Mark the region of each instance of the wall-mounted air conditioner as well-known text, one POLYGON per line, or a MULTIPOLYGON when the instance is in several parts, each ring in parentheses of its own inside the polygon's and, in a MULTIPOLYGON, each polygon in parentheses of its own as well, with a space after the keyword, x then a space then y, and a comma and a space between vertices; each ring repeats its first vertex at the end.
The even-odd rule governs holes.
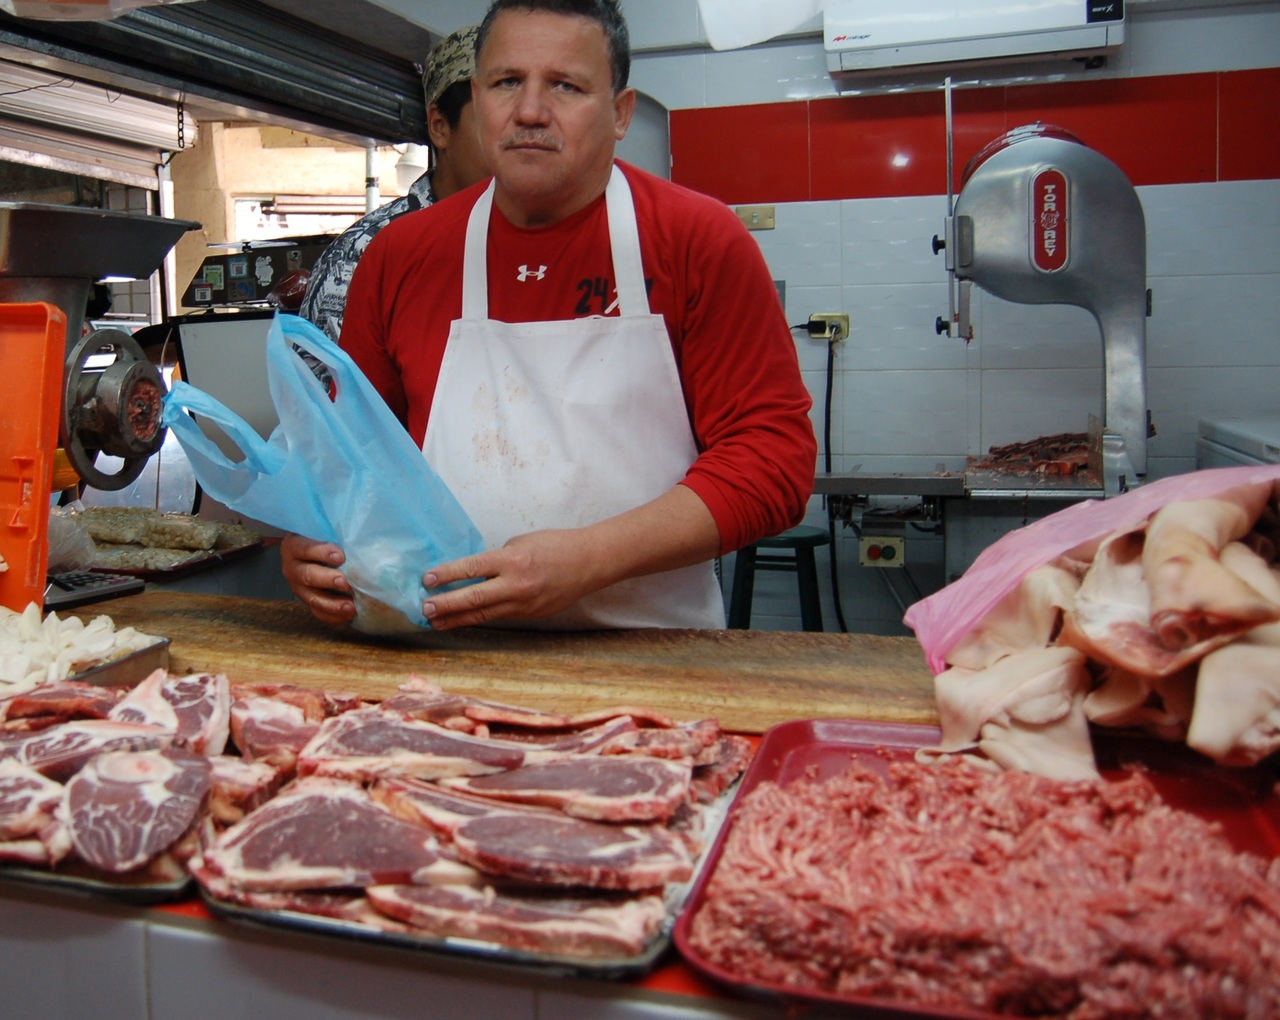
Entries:
POLYGON ((835 75, 908 67, 1006 60, 1050 55, 1073 56, 1105 53, 1121 47, 1125 37, 1124 0, 844 0, 824 9, 824 41, 829 72, 835 75))

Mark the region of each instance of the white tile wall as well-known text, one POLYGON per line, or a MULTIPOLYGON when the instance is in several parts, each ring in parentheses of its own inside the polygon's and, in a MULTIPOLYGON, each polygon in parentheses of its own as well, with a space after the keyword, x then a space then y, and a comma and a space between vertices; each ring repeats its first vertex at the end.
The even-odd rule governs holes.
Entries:
MULTIPOLYGON (((814 312, 848 311, 852 337, 835 349, 831 449, 835 471, 953 471, 990 446, 1054 432, 1085 430, 1089 413, 1103 409, 1101 332, 1090 314, 1075 307, 1016 304, 973 291, 974 342, 935 335, 932 319, 947 308, 946 274, 941 257, 933 257, 928 240, 941 228, 945 198, 924 198, 777 205, 777 230, 755 232, 774 277, 785 281, 788 322, 802 324, 814 312)), ((1149 446, 1150 479, 1194 469, 1194 443, 1199 417, 1217 414, 1280 414, 1280 244, 1280 180, 1139 188, 1148 230, 1148 284, 1153 292, 1153 313, 1148 322, 1148 401, 1157 433, 1149 446)), ((851 630, 905 633, 881 572, 857 567, 857 544, 847 532, 836 545, 844 615, 851 630)), ((798 601, 793 574, 758 574, 752 626, 799 630, 798 601)), ((794 334, 802 370, 815 402, 813 419, 821 441, 827 346, 801 332, 794 334)), ((925 594, 942 582, 936 538, 920 536, 908 539, 909 570, 925 594)), ((826 622, 834 628, 827 550, 819 550, 826 622)), ((814 497, 808 523, 826 524, 821 500, 814 497)))

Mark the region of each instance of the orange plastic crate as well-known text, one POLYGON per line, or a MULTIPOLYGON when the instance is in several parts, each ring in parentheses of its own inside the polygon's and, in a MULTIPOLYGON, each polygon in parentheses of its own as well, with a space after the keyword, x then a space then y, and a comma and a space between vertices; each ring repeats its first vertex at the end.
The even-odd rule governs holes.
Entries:
POLYGON ((0 605, 21 612, 31 601, 43 606, 48 552, 47 540, 53 464, 56 450, 66 342, 66 320, 62 311, 51 304, 41 303, 0 304, 0 383, 6 390, 0 401, 0 553, 9 569, 0 573, 0 605))

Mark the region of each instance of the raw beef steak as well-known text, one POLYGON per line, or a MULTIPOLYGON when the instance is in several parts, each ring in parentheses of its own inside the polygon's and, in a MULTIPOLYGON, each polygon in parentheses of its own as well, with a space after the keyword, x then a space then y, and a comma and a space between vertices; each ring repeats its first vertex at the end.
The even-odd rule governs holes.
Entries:
POLYGON ((27 766, 13 759, 0 760, 0 840, 8 841, 36 835, 54 820, 56 810, 62 799, 63 789, 61 784, 49 779, 27 766))
POLYGON ((162 749, 172 743, 173 731, 150 725, 102 720, 76 720, 30 734, 16 735, 0 735, 0 759, 13 758, 30 766, 45 776, 58 781, 66 781, 96 755, 107 751, 137 751, 162 749))
POLYGON ((539 746, 533 747, 513 742, 482 738, 376 709, 367 709, 345 713, 326 721, 314 739, 303 749, 298 758, 298 775, 320 775, 362 781, 395 774, 431 778, 483 774, 516 768, 529 762, 565 757, 570 752, 539 746))
POLYGON ((146 724, 166 729, 176 734, 178 730, 178 719, 176 709, 163 695, 162 686, 168 676, 167 670, 159 667, 136 685, 112 710, 109 716, 112 720, 125 723, 146 724))
POLYGON ((178 676, 159 668, 141 682, 111 711, 110 718, 119 721, 149 723, 162 726, 172 724, 175 730, 175 744, 188 747, 199 753, 215 755, 223 753, 229 736, 230 714, 230 685, 226 675, 201 673, 178 676))
POLYGON ((282 770, 265 761, 247 761, 239 757, 220 755, 210 757, 212 786, 210 804, 210 814, 215 822, 224 826, 236 822, 271 798, 282 784, 283 779, 282 770))
POLYGON ((616 825, 570 817, 558 811, 512 804, 500 804, 409 778, 386 778, 375 785, 372 796, 400 816, 426 823, 448 838, 458 859, 488 874, 546 885, 634 891, 656 888, 670 882, 684 882, 692 876, 692 860, 682 839, 658 824, 616 825))
POLYGON ((491 702, 464 695, 446 692, 435 683, 419 676, 411 676, 407 682, 399 687, 397 693, 379 704, 384 711, 397 712, 408 717, 467 732, 475 731, 476 724, 500 723, 511 726, 533 729, 562 729, 570 727, 570 717, 523 707, 491 702))
POLYGON ((231 736, 242 757, 249 761, 264 761, 290 774, 295 770, 298 753, 319 733, 320 721, 308 719, 305 709, 293 703, 262 696, 239 697, 231 706, 231 736))
POLYGON ((660 929, 666 913, 662 898, 655 895, 618 899, 601 896, 538 895, 459 886, 382 886, 366 889, 368 900, 377 910, 439 937, 459 937, 494 942, 511 949, 580 957, 627 957, 639 954, 660 929))
POLYGON ((112 873, 124 873, 139 867, 169 848, 192 827, 210 792, 210 766, 204 757, 175 746, 164 751, 110 752, 96 756, 67 783, 61 812, 78 856, 93 867, 112 873))
POLYGON ((556 761, 527 764, 515 770, 483 776, 440 779, 442 786, 497 800, 556 808, 573 817, 615 822, 662 820, 668 818, 688 795, 692 768, 690 761, 627 755, 606 757, 587 755, 556 761))
POLYGON ((357 695, 351 692, 328 691, 283 684, 234 684, 232 694, 234 699, 262 697, 292 705, 300 709, 307 721, 318 723, 331 716, 360 707, 362 703, 357 695))
POLYGON ((475 733, 495 739, 567 754, 598 754, 612 741, 636 730, 636 723, 631 717, 623 715, 611 718, 597 725, 579 729, 561 730, 546 730, 493 725, 485 729, 478 723, 475 733))
POLYGON ((106 687, 75 681, 47 682, 32 690, 0 701, 0 719, 8 723, 21 719, 27 721, 30 729, 74 719, 104 719, 125 693, 123 688, 106 687))
POLYGON ((713 802, 731 786, 744 773, 754 754, 753 746, 747 738, 734 734, 726 734, 721 737, 717 756, 714 761, 706 765, 695 764, 691 785, 691 793, 698 803, 708 804, 713 802))
POLYGON ((265 891, 354 887, 381 883, 412 884, 457 871, 451 862, 442 859, 433 832, 424 826, 397 817, 376 802, 358 785, 317 776, 296 782, 220 835, 203 856, 208 869, 242 889, 265 891))
POLYGON ((48 847, 42 839, 30 838, 7 841, 0 841, 0 861, 13 864, 46 867, 55 863, 56 858, 52 857, 48 847))
MULTIPOLYGON (((321 891, 299 890, 264 891, 241 889, 209 871, 199 856, 189 861, 189 870, 209 895, 223 902, 262 911, 288 911, 333 919, 362 925, 378 931, 410 934, 411 927, 375 910, 366 898, 362 890, 331 890, 321 891)), ((412 886, 395 886, 391 888, 412 888, 412 886)))

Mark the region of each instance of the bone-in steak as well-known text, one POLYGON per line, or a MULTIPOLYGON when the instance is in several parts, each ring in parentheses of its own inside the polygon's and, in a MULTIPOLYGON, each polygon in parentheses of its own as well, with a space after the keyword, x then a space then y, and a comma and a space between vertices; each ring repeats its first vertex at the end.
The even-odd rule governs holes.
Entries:
POLYGON ((316 737, 303 749, 298 758, 298 775, 318 775, 365 781, 389 774, 411 775, 426 778, 483 774, 508 770, 529 762, 564 757, 570 752, 470 735, 375 709, 351 711, 325 721, 316 737))
POLYGON ((192 825, 210 793, 210 767, 206 758, 176 746, 165 751, 109 752, 96 756, 67 783, 62 812, 75 849, 79 857, 91 866, 112 873, 122 873, 138 868, 173 845, 192 825))
POLYGON ((266 804, 226 830, 204 854, 204 863, 213 873, 244 889, 269 890, 343 888, 381 883, 408 884, 426 880, 450 863, 442 860, 432 830, 396 816, 372 800, 361 786, 336 780, 314 777, 295 782, 266 804))
POLYGON ((30 766, 42 774, 57 781, 64 781, 81 769, 93 756, 106 751, 137 751, 162 749, 172 743, 173 731, 152 725, 91 719, 72 721, 30 734, 14 735, 0 735, 0 759, 13 758, 30 766))
POLYGON ((690 792, 691 762, 641 756, 582 756, 556 761, 529 764, 514 770, 490 775, 439 780, 442 786, 498 800, 556 808, 574 817, 614 822, 663 820, 669 817, 690 792))
POLYGON ((319 733, 320 723, 309 719, 304 708, 293 703, 257 695, 238 698, 231 705, 231 737, 245 760, 266 762, 290 774, 294 771, 299 752, 319 733))
POLYGON ((47 682, 31 690, 0 701, 0 719, 8 723, 19 719, 37 721, 42 725, 77 719, 104 719, 125 693, 122 688, 104 687, 87 683, 67 680, 47 682))
POLYGON ((0 840, 12 840, 36 835, 53 820, 55 811, 63 796, 63 786, 43 776, 35 770, 12 759, 0 760, 0 840))
POLYGON ((522 707, 486 701, 465 695, 446 692, 437 684, 419 676, 412 676, 396 693, 381 703, 382 710, 403 714, 409 717, 468 732, 474 731, 476 723, 497 723, 533 729, 563 729, 570 726, 569 716, 522 707))
POLYGON ((400 816, 425 822, 449 838, 457 858, 491 875, 556 886, 577 886, 616 890, 644 890, 690 879, 693 862, 682 839, 659 824, 617 825, 569 817, 561 812, 512 804, 498 804, 410 778, 388 778, 375 785, 372 795, 400 816))
POLYGON ((634 956, 641 952, 659 930, 666 912, 661 896, 649 895, 615 900, 600 896, 539 895, 460 886, 375 886, 366 890, 367 899, 377 910, 440 937, 461 937, 497 942, 510 949, 587 957, 634 956))
POLYGON ((134 722, 173 727, 175 731, 175 743, 204 754, 221 754, 228 740, 230 719, 230 685, 226 675, 202 673, 175 676, 162 669, 157 669, 130 691, 110 713, 110 718, 124 722, 134 722))

